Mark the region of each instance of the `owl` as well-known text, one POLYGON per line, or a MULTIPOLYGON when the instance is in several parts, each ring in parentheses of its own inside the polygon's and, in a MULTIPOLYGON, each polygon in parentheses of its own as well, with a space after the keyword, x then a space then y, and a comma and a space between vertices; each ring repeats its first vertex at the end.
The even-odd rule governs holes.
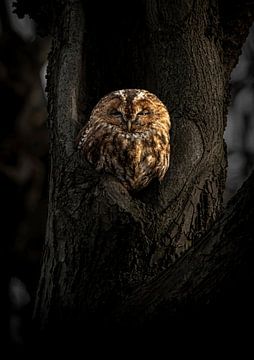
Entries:
POLYGON ((108 173, 114 176, 129 190, 141 190, 149 184, 153 178, 157 178, 161 181, 164 177, 169 166, 170 154, 170 117, 166 107, 155 95, 145 90, 137 89, 125 89, 112 92, 102 98, 94 108, 92 112, 89 120, 80 132, 77 140, 78 146, 84 157, 97 171, 108 173))

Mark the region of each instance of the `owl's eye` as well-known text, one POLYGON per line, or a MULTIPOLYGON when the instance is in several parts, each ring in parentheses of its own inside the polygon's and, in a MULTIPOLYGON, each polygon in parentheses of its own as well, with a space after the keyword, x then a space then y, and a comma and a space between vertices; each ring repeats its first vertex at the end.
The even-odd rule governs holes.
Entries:
POLYGON ((122 113, 116 109, 112 109, 109 114, 113 116, 118 117, 122 116, 122 113))
POLYGON ((144 109, 137 114, 139 116, 145 116, 150 114, 151 113, 148 109, 144 109))

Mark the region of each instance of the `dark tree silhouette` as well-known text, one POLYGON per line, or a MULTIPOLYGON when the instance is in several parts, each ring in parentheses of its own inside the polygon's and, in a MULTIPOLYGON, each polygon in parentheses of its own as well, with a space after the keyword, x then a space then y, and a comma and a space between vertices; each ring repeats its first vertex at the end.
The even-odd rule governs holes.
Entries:
POLYGON ((50 31, 53 37, 48 70, 48 101, 51 163, 49 204, 47 233, 34 317, 45 333, 58 334, 62 330, 81 335, 84 329, 118 327, 144 328, 158 324, 178 323, 180 318, 189 317, 193 320, 199 316, 227 313, 226 321, 230 320, 231 310, 248 303, 253 271, 250 259, 253 249, 253 174, 224 210, 222 204, 227 162, 223 137, 229 100, 229 77, 237 61, 254 17, 254 2, 192 0, 170 1, 100 1, 86 2, 71 0, 53 2, 20 0, 16 8, 19 15, 28 12, 37 21, 40 32, 50 31), (161 186, 155 181, 136 196, 129 194, 114 177, 97 175, 81 158, 75 147, 76 136, 96 102, 107 92, 123 88, 144 88, 156 94, 168 106, 172 121, 172 153, 171 166, 161 186))

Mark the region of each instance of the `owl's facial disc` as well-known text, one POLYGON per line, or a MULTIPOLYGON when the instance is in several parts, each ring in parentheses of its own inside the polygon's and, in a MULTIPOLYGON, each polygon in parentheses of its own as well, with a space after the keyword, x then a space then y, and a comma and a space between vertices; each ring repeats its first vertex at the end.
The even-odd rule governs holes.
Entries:
POLYGON ((153 113, 150 102, 139 99, 133 102, 133 98, 128 96, 123 99, 118 96, 112 99, 110 105, 107 110, 107 113, 111 122, 116 125, 122 123, 124 123, 128 132, 142 131, 143 126, 150 122, 152 118, 151 116, 153 113))
POLYGON ((127 128, 129 132, 131 131, 132 123, 137 119, 133 119, 124 113, 124 110, 116 107, 114 107, 109 111, 109 115, 114 118, 123 121, 125 123, 126 123, 127 128))

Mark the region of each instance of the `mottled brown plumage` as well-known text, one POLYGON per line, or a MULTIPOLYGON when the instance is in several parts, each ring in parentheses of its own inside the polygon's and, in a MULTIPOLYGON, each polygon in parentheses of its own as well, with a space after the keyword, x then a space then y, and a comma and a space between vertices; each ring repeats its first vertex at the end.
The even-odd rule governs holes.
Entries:
POLYGON ((133 89, 126 89, 112 92, 101 99, 93 110, 89 120, 81 131, 78 138, 78 146, 87 161, 94 166, 97 171, 103 171, 111 174, 118 178, 128 190, 139 190, 147 186, 153 178, 158 178, 161 182, 169 166, 170 148, 170 120, 168 112, 164 104, 153 94, 145 90, 133 89))

